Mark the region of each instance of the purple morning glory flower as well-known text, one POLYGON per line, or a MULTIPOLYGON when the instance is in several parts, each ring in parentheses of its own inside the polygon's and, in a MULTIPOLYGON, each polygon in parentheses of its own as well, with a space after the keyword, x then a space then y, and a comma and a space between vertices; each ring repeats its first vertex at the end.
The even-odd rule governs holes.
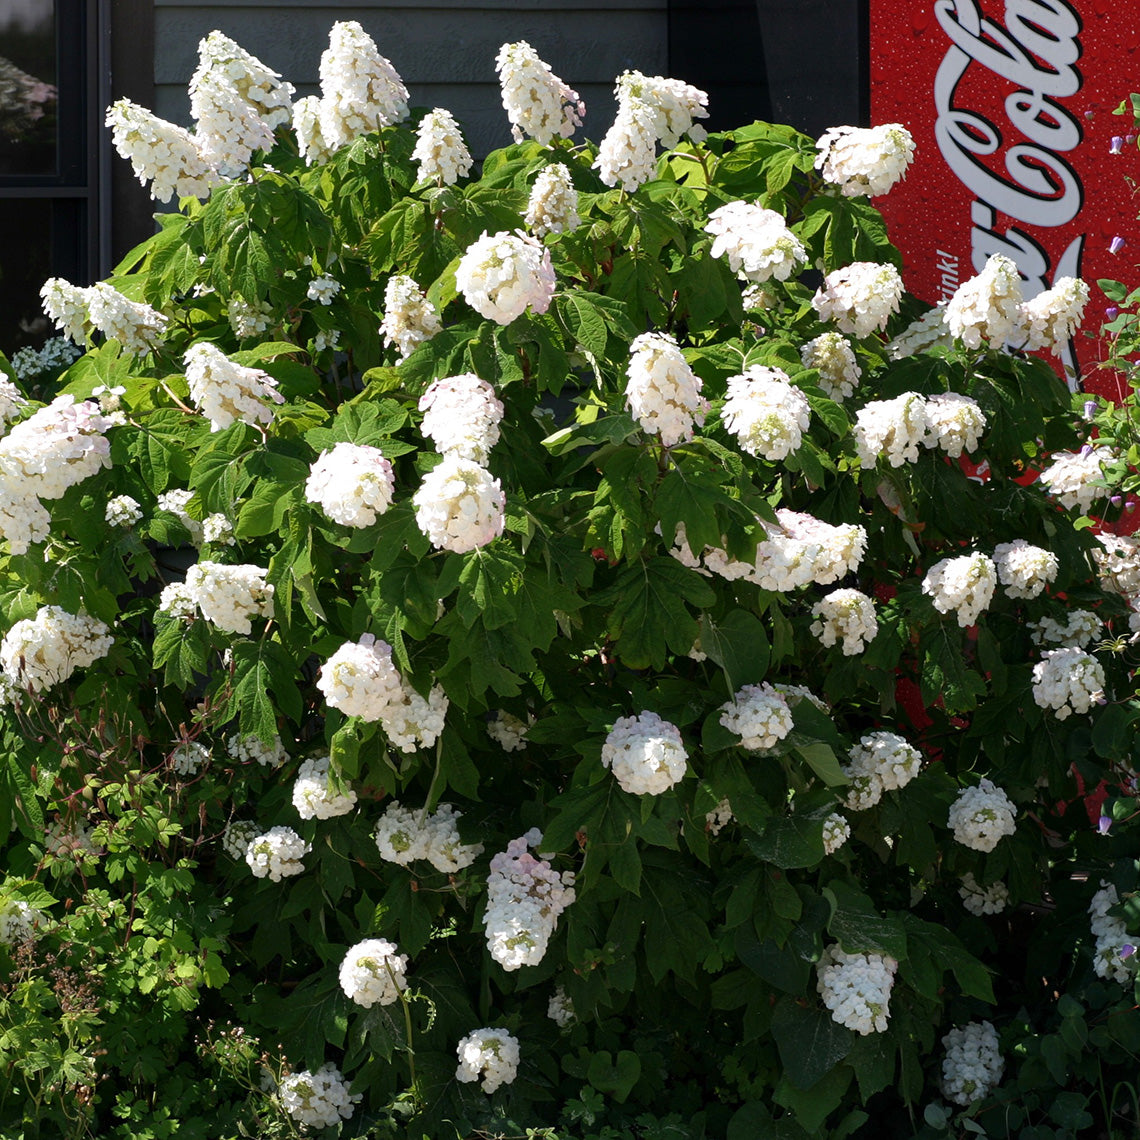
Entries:
POLYGON ((1118 315, 1119 311, 1118 307, 1114 305, 1110 305, 1105 308, 1104 313, 1106 320, 1112 321, 1118 315))
POLYGON ((1124 138, 1121 136, 1112 136, 1110 146, 1110 154, 1117 155, 1121 154, 1124 143, 1124 138))
POLYGON ((1113 236, 1109 245, 1109 252, 1113 254, 1119 253, 1124 247, 1126 243, 1124 238, 1119 236, 1113 236))
POLYGON ((1099 819, 1098 824, 1098 831, 1102 836, 1108 833, 1112 825, 1113 821, 1109 815, 1102 814, 1099 819))
POLYGON ((1084 415, 1085 419, 1090 420, 1096 415, 1097 408, 1097 404, 1095 400, 1087 400, 1084 405, 1084 415))
POLYGON ((1125 943, 1119 949, 1119 955, 1121 959, 1126 959, 1132 956, 1136 953, 1136 948, 1133 944, 1125 943))

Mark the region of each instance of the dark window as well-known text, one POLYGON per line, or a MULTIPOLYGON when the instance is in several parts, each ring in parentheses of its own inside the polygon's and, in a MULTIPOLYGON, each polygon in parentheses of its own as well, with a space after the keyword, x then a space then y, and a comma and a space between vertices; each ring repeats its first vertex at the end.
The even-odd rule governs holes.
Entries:
POLYGON ((89 284, 100 271, 98 179, 99 167, 97 57, 103 3, 98 0, 0 0, 0 350, 9 355, 27 345, 38 347, 54 331, 43 317, 38 292, 46 277, 61 276, 76 284, 89 284))

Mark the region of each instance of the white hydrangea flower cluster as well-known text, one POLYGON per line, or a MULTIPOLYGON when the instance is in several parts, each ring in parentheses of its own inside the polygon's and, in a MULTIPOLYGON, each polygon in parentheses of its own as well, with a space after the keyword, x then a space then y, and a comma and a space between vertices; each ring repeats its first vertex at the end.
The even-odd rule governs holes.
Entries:
POLYGON ((724 427, 735 435, 742 450, 753 456, 760 456, 771 462, 782 460, 799 448, 802 442, 802 433, 809 428, 811 412, 809 402, 803 392, 792 384, 787 374, 781 369, 753 365, 742 374, 729 377, 727 381, 727 396, 721 414, 724 427))
POLYGON ((339 978, 341 989, 350 1000, 364 1008, 370 1008, 374 1005, 387 1006, 397 1001, 401 992, 407 989, 406 971, 409 956, 398 953, 398 945, 382 938, 363 940, 349 948, 339 968, 339 978))
POLYGON ((569 138, 581 123, 586 107, 577 93, 557 77, 526 40, 503 44, 496 58, 496 70, 499 74, 503 105, 506 110, 515 143, 522 143, 525 133, 545 147, 556 137, 569 138))
POLYGON ((1009 598, 1030 599, 1038 597, 1056 577, 1060 566, 1057 556, 1043 548, 1032 545, 1022 538, 1000 544, 995 548, 993 558, 999 578, 1009 598))
POLYGON ((81 347, 85 344, 88 322, 88 290, 75 286, 62 278, 53 277, 46 280, 39 291, 44 312, 66 338, 81 347))
POLYGON ((417 525, 435 547, 458 553, 466 553, 486 545, 503 532, 505 499, 500 482, 479 464, 455 455, 445 455, 442 461, 426 475, 413 498, 417 525))
POLYGON ((894 265, 868 262, 856 262, 825 275, 824 286, 817 291, 811 302, 821 321, 833 321, 839 330, 861 339, 870 335, 873 330, 884 330, 892 313, 897 312, 903 291, 902 279, 894 265))
POLYGON ((1050 644, 1062 647, 1079 648, 1086 648, 1100 637, 1104 629, 1104 624, 1094 612, 1085 610, 1075 610, 1067 613, 1064 623, 1048 616, 1028 623, 1034 645, 1050 644))
POLYGON ((1094 969, 1099 977, 1109 979, 1123 985, 1131 983, 1135 975, 1136 954, 1122 955, 1123 948, 1132 945, 1124 920, 1107 912, 1119 903, 1119 896, 1114 886, 1102 880, 1100 889, 1093 896, 1089 908, 1091 930, 1096 942, 1093 957, 1094 969))
POLYGON ((187 489, 175 489, 165 492, 157 497, 156 508, 173 513, 190 534, 192 543, 197 547, 205 540, 201 521, 192 518, 188 513, 186 508, 194 493, 187 489))
POLYGON ((212 758, 209 749, 197 741, 181 741, 176 743, 169 756, 169 762, 173 771, 177 774, 183 776, 193 776, 208 767, 212 758))
POLYGON ((129 495, 121 495, 108 500, 105 509, 105 520, 109 526, 116 527, 129 528, 142 519, 143 512, 139 503, 129 495))
POLYGON ((555 990, 548 1002, 547 1015, 560 1028, 565 1028, 572 1024, 576 1016, 573 1004, 560 984, 555 990))
POLYGON ((789 229, 783 216, 756 203, 733 201, 711 212, 704 230, 715 238, 709 253, 714 258, 726 258, 732 270, 740 279, 758 283, 772 279, 785 280, 807 261, 807 253, 801 242, 789 229))
POLYGON ((805 368, 816 369, 819 373, 819 386, 829 398, 839 402, 852 395, 861 378, 861 370, 849 342, 839 332, 824 332, 801 347, 801 360, 805 368))
POLYGON ((204 618, 220 629, 229 632, 248 634, 252 631, 251 619, 261 617, 272 618, 274 587, 266 581, 267 569, 250 564, 228 565, 205 560, 197 563, 188 570, 185 585, 204 618))
POLYGON ((271 305, 266 301, 248 302, 240 297, 234 296, 227 302, 227 318, 235 335, 240 341, 258 336, 269 328, 273 311, 271 305))
POLYGON ((793 729, 793 719, 787 698, 770 684, 766 683, 744 685, 730 701, 720 706, 719 724, 741 738, 740 747, 750 751, 759 751, 773 747, 793 729))
POLYGON ((329 275, 319 275, 311 280, 307 287, 306 295, 308 299, 316 302, 326 307, 331 306, 332 302, 342 289, 341 282, 329 275))
POLYGON ((351 811, 357 802, 356 792, 349 787, 339 790, 335 790, 330 771, 330 757, 326 755, 307 759, 302 763, 293 786, 292 803, 302 819, 326 819, 344 815, 351 811))
POLYGON ((390 743, 404 752, 412 752, 418 749, 431 747, 443 731, 449 700, 440 685, 433 686, 426 698, 407 683, 402 681, 402 690, 400 699, 389 704, 381 713, 380 721, 390 743))
POLYGON ((539 240, 548 234, 571 233, 581 224, 578 209, 578 193, 572 182, 569 169, 562 163, 549 165, 541 170, 536 179, 529 195, 525 218, 526 223, 532 234, 539 240))
POLYGON ((618 718, 608 734, 601 751, 601 764, 611 770, 623 790, 634 795, 659 795, 671 788, 683 778, 687 769, 687 755, 679 729, 653 712, 644 711, 636 716, 618 718))
POLYGON ((527 746, 526 734, 534 717, 529 718, 529 724, 500 708, 486 724, 488 735, 507 753, 525 750, 527 746))
POLYGON ((254 426, 271 423, 274 412, 261 401, 269 400, 277 404, 284 404, 284 397, 277 389, 277 381, 262 370, 236 364, 215 346, 207 342, 199 342, 185 351, 184 362, 191 400, 211 422, 211 431, 220 431, 238 420, 254 426))
POLYGON ((378 721, 387 705, 401 700, 402 680, 392 660, 391 646, 386 642, 377 640, 372 633, 364 633, 357 642, 344 643, 321 667, 316 683, 328 704, 349 716, 358 716, 369 722, 378 721))
POLYGON ((247 820, 233 820, 227 824, 221 839, 221 845, 226 854, 236 861, 243 861, 250 842, 256 838, 260 831, 259 827, 255 822, 247 820))
POLYGON ((772 687, 784 696, 788 703, 790 709, 795 710, 803 700, 807 700, 821 712, 828 714, 829 710, 827 704, 807 687, 802 685, 783 682, 775 682, 772 687))
POLYGON ((385 311, 380 330, 384 335, 385 346, 396 345, 402 360, 406 359, 418 345, 433 338, 443 328, 438 311, 419 288, 411 277, 404 275, 394 275, 388 279, 385 291, 385 311))
POLYGON ((290 757, 281 739, 275 736, 272 743, 267 745, 255 736, 243 737, 237 733, 229 737, 226 743, 226 750, 231 758, 240 763, 256 763, 271 769, 280 768, 290 757))
POLYGON ((416 143, 410 159, 419 163, 416 178, 418 182, 434 181, 439 185, 452 185, 462 177, 466 177, 472 168, 473 161, 454 116, 446 109, 436 108, 423 118, 417 129, 416 143))
POLYGON ((927 571, 922 583, 922 592, 930 596, 937 611, 944 614, 954 611, 960 627, 966 628, 975 624, 979 615, 989 607, 993 597, 997 581, 995 561, 978 551, 972 554, 942 559, 927 571))
POLYGON ((1115 458, 1112 448, 1087 446, 1077 453, 1063 452, 1054 454, 1052 463, 1041 472, 1040 481, 1050 495, 1067 509, 1079 509, 1082 514, 1088 514, 1095 500, 1106 496, 1109 492, 1105 486, 1094 486, 1093 481, 1104 481, 1103 465, 1115 458))
POLYGON ((968 872, 962 877, 959 893, 965 908, 969 913, 979 917, 1002 913, 1008 905, 1010 893, 1005 883, 999 880, 985 886, 978 884, 972 872, 968 872))
POLYGON ((0 643, 0 668, 9 682, 18 688, 36 693, 68 680, 77 668, 82 668, 107 655, 114 641, 106 624, 85 614, 73 615, 58 606, 48 605, 39 608, 34 618, 19 620, 7 632, 0 643))
POLYGON ((1064 720, 1072 714, 1089 712, 1093 705, 1103 703, 1105 676, 1102 665, 1092 655, 1079 648, 1065 647, 1042 652, 1042 660, 1033 667, 1033 697, 1039 707, 1053 710, 1057 719, 1064 720))
POLYGON ((863 1036, 888 1030, 889 1000, 899 962, 892 957, 875 953, 846 954, 836 942, 825 949, 817 965, 817 989, 832 1017, 837 1023, 863 1036))
POLYGON ((850 782, 845 806, 852 810, 865 810, 879 803, 884 793, 904 787, 920 773, 923 759, 922 754, 899 735, 886 731, 876 731, 863 736, 849 751, 849 763, 841 767, 850 782))
POLYGON ((196 599, 194 593, 184 581, 167 584, 162 590, 157 608, 159 612, 165 613, 174 619, 188 619, 196 617, 198 612, 196 599))
POLYGON ((87 288, 75 287, 62 278, 49 278, 41 288, 40 293, 45 313, 64 334, 80 345, 85 343, 88 323, 109 338, 119 341, 124 353, 130 355, 144 355, 154 350, 161 341, 169 319, 150 306, 140 302, 132 302, 104 281, 87 288))
POLYGON ((127 99, 120 99, 107 108, 106 125, 112 129, 112 142, 120 156, 130 161, 141 185, 151 182, 150 193, 155 200, 166 203, 176 194, 180 197, 192 196, 203 200, 209 197, 212 188, 222 181, 221 175, 203 155, 195 138, 185 129, 158 117, 145 108, 127 99))
POLYGON ((975 399, 965 395, 950 392, 934 394, 926 399, 926 413, 931 432, 932 446, 936 444, 952 458, 959 458, 964 450, 971 454, 977 447, 982 433, 987 425, 987 419, 975 399))
POLYGON ((561 914, 575 899, 574 873, 554 871, 548 862, 529 854, 528 847, 539 847, 542 832, 532 829, 523 836, 510 841, 506 850, 492 857, 487 882, 487 899, 484 922, 489 954, 508 972, 526 965, 537 965, 544 956, 561 914))
POLYGON ((233 525, 223 513, 217 512, 205 517, 202 521, 202 539, 204 544, 211 544, 217 546, 234 546, 236 542, 233 532, 233 525))
POLYGON ((1093 554, 1100 582, 1103 587, 1124 597, 1135 607, 1135 600, 1140 594, 1140 539, 1135 535, 1123 536, 1101 533, 1096 536, 1101 548, 1093 550, 1093 554))
POLYGON ((378 515, 384 514, 392 504, 395 488, 393 467, 378 448, 341 441, 330 450, 323 451, 312 465, 305 486, 306 500, 319 506, 326 516, 339 524, 355 528, 363 528, 374 524, 378 515))
POLYGON ((1016 264, 1009 258, 1000 254, 992 254, 981 272, 960 285, 946 306, 945 319, 950 333, 971 349, 979 348, 984 338, 992 347, 999 348, 1015 334, 1020 321, 1019 307, 1022 301, 1020 278, 1016 264))
POLYGON ((838 186, 845 197, 878 196, 884 194, 904 176, 914 154, 915 144, 910 132, 900 123, 891 123, 869 128, 845 126, 829 128, 818 140, 816 146, 819 153, 814 163, 826 181, 838 186))
POLYGON ((626 71, 618 78, 614 92, 618 107, 615 121, 601 142, 594 165, 605 185, 614 186, 619 180, 627 191, 634 190, 654 174, 655 148, 658 140, 668 149, 675 147, 683 136, 698 144, 707 134, 694 120, 707 117, 708 94, 681 81, 658 76, 650 78, 638 71, 626 71))
POLYGON ((254 836, 247 845, 245 859, 255 877, 268 879, 278 883, 282 878, 300 874, 305 870, 301 859, 312 849, 293 829, 285 826, 275 826, 265 833, 254 836))
POLYGON ((456 1079, 464 1083, 480 1080, 484 1092, 491 1093, 503 1085, 512 1083, 516 1077, 520 1057, 518 1039, 504 1029, 483 1028, 474 1031, 460 1040, 457 1047, 459 1062, 456 1072, 456 1079))
POLYGON ((418 813, 402 806, 399 801, 392 801, 379 821, 375 831, 375 840, 382 859, 405 867, 418 860, 426 860, 438 871, 451 874, 471 865, 483 849, 483 844, 462 844, 457 824, 462 815, 450 804, 442 802, 430 816, 424 810, 418 813))
POLYGON ((831 855, 844 846, 850 837, 851 831, 850 825, 846 818, 839 812, 833 812, 824 820, 822 828, 822 836, 825 855, 831 855))
POLYGON ((254 151, 269 151, 273 144, 273 128, 291 121, 293 87, 263 63, 216 29, 199 42, 199 64, 189 83, 191 113, 196 123, 196 141, 202 157, 226 177, 233 177, 245 170, 254 151))
POLYGON ((1019 306, 1020 332, 1027 336, 1023 348, 1027 350, 1047 349, 1055 355, 1059 355, 1081 321, 1090 295, 1089 286, 1079 278, 1067 276, 1058 279, 1050 289, 1044 290, 1019 306))
POLYGON ((705 819, 706 827, 709 833, 714 836, 718 835, 722 829, 735 819, 730 800, 723 797, 713 809, 706 813, 705 819))
POLYGON ((401 121, 408 116, 408 91, 390 61, 380 54, 375 43, 357 21, 338 21, 331 27, 328 49, 322 53, 319 69, 322 96, 319 105, 319 146, 333 152, 361 135, 401 121))
POLYGON ((0 442, 0 472, 9 484, 7 491, 15 499, 58 499, 71 487, 110 466, 110 444, 104 434, 114 423, 101 414, 98 404, 90 400, 76 403, 72 395, 62 395, 27 419, 15 425, 0 442))
POLYGON ((335 148, 326 142, 321 129, 321 120, 322 100, 319 96, 311 95, 297 100, 293 106, 292 126, 297 139, 299 155, 306 160, 307 165, 326 162, 334 152, 335 148))
POLYGON ((483 316, 505 326, 515 320, 529 307, 532 312, 541 314, 547 311, 556 286, 556 281, 549 252, 541 242, 520 230, 514 233, 503 231, 483 235, 468 247, 456 267, 456 287, 470 306, 483 316))
POLYGON ((892 399, 870 402, 858 412, 853 429, 861 467, 867 469, 875 467, 880 458, 885 458, 891 467, 900 467, 906 462, 917 463, 920 446, 932 447, 935 443, 927 410, 927 401, 918 393, 904 393, 892 399))
POLYGON ((38 928, 45 924, 48 916, 42 911, 23 900, 12 898, 0 898, 0 945, 14 946, 33 939, 37 936, 38 928))
POLYGON ((907 358, 936 345, 950 346, 953 342, 953 337, 946 323, 945 314, 945 305, 938 305, 928 311, 909 325, 897 336, 887 344, 885 350, 890 360, 898 360, 907 358))
MULTIPOLYGON (((24 381, 34 379, 44 374, 60 372, 74 362, 83 353, 65 336, 49 337, 38 350, 28 346, 19 349, 12 357, 10 363, 17 378, 24 381)), ((27 402, 8 378, 0 376, 0 422, 6 423, 12 419, 18 406, 27 402)), ((83 338, 82 317, 80 321, 79 338, 83 338)), ((56 320, 54 314, 48 313, 52 320, 56 320)), ((64 325, 69 321, 65 315, 64 325)))
POLYGON ((985 1021, 972 1023, 953 1029, 941 1039, 945 1054, 942 1065, 941 1088, 943 1095, 955 1104, 966 1106, 985 1097, 1000 1083, 1004 1070, 1004 1061, 1001 1055, 998 1035, 992 1023, 985 1021))
POLYGON ((278 1092, 282 1105, 292 1118, 302 1125, 315 1128, 328 1128, 352 1117, 356 1103, 362 1099, 361 1094, 351 1095, 341 1072, 330 1061, 315 1072, 304 1070, 291 1074, 281 1081, 278 1092))
POLYGON ((953 830, 955 840, 968 848, 989 853, 1005 835, 1014 835, 1016 808, 1005 792, 986 777, 978 785, 962 789, 950 809, 947 826, 953 830))
POLYGON ((669 447, 692 438, 694 421, 702 425, 709 405, 701 394, 702 384, 685 359, 674 338, 667 333, 650 333, 639 334, 630 345, 630 361, 627 367, 626 405, 644 431, 659 436, 663 445, 669 447))
POLYGON ((422 433, 432 440, 441 454, 454 456, 480 464, 486 464, 491 450, 499 439, 499 425, 504 413, 504 406, 495 393, 493 386, 472 372, 434 380, 419 400, 418 409, 424 413, 421 428, 422 433))
POLYGON ((874 639, 879 630, 873 602, 869 596, 855 589, 839 589, 830 593, 813 606, 812 614, 815 619, 811 627, 812 634, 819 639, 824 647, 829 647, 841 642, 843 654, 849 656, 860 654, 869 642, 874 639))

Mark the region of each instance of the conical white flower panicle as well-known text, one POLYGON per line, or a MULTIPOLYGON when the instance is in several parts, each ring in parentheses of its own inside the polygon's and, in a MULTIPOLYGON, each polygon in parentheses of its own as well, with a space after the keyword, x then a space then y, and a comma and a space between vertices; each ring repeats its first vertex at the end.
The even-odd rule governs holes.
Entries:
POLYGON ((941 613, 955 612, 958 623, 963 629, 972 626, 991 603, 997 582, 996 564, 987 556, 979 552, 941 560, 928 571, 922 582, 922 592, 930 596, 936 609, 941 613))
POLYGON ((892 467, 898 467, 907 462, 917 462, 920 446, 932 447, 934 443, 926 402, 918 393, 904 393, 894 399, 871 402, 857 413, 853 430, 862 469, 874 468, 881 457, 892 467))
POLYGON ((341 21, 334 24, 330 32, 330 47, 322 54, 319 68, 322 95, 319 120, 321 145, 334 151, 361 135, 401 121, 408 116, 408 91, 390 61, 380 54, 375 43, 357 21, 341 21))
POLYGON ((707 117, 707 94, 679 80, 646 76, 638 71, 626 71, 618 78, 615 91, 618 107, 615 121, 602 141, 594 164, 605 184, 613 186, 620 182, 626 190, 633 190, 652 177, 655 166, 655 148, 658 140, 667 148, 673 148, 686 135, 694 142, 701 142, 707 135, 695 120, 707 117))
POLYGON ((819 386, 832 400, 841 401, 852 395, 861 378, 861 371, 852 348, 842 334, 835 332, 826 332, 806 343, 801 349, 801 360, 805 368, 816 369, 819 374, 819 386))
POLYGON ((417 525, 435 547, 465 554, 485 545, 503 532, 505 496, 498 481, 480 464, 449 454, 443 461, 425 476, 413 499, 417 525))
POLYGON ((84 346, 86 338, 86 328, 89 322, 88 304, 89 290, 71 284, 64 279, 54 277, 46 280, 40 291, 44 312, 64 335, 77 345, 84 346))
POLYGON ((893 123, 870 128, 843 126, 828 129, 816 144, 819 151, 815 164, 826 181, 838 185, 845 197, 876 196, 886 193, 896 182, 903 178, 914 153, 915 143, 909 131, 901 124, 893 123))
POLYGON ((900 360, 937 345, 951 346, 954 339, 946 323, 945 305, 937 305, 911 323, 906 329, 887 344, 886 351, 890 360, 900 360))
POLYGON ((862 339, 875 331, 884 329, 892 313, 897 312, 903 289, 901 277, 893 265, 867 262, 856 262, 830 273, 825 277, 824 286, 817 291, 811 303, 822 321, 833 321, 839 330, 862 339))
POLYGON ((953 1029, 941 1039, 945 1054, 942 1065, 941 1088, 944 1096, 955 1104, 966 1106, 985 1097, 1000 1083, 1004 1068, 998 1035, 991 1022, 970 1022, 965 1026, 953 1029))
POLYGON ((69 679, 76 669, 88 666, 108 653, 114 641, 107 624, 84 614, 74 615, 57 606, 42 606, 33 618, 18 621, 8 631, 0 644, 0 667, 6 680, 12 685, 37 693, 69 679))
POLYGON ((277 382, 264 371, 236 364, 209 342, 200 342, 187 350, 184 360, 190 397, 211 423, 211 431, 220 431, 238 420, 252 425, 267 424, 273 420, 273 411, 262 402, 266 399, 278 404, 284 403, 284 396, 277 391, 277 382))
POLYGON ((858 655, 877 634, 878 626, 872 599, 858 590, 852 589, 841 589, 834 591, 813 606, 812 614, 817 620, 811 626, 812 634, 820 639, 822 645, 826 647, 841 643, 844 656, 858 655))
POLYGON ((562 163, 546 166, 537 177, 529 197, 525 219, 532 234, 539 239, 550 233, 573 232, 580 223, 578 211, 578 193, 571 180, 569 169, 562 163))
POLYGON ((926 413, 932 435, 932 442, 954 459, 960 457, 963 451, 970 453, 976 450, 987 424, 986 416, 973 398, 955 392, 935 393, 926 400, 926 413))
POLYGON ((1017 539, 1012 542, 1000 544, 996 547, 993 556, 1000 580, 1008 597, 1028 599, 1038 597, 1056 577, 1060 568, 1059 559, 1052 552, 1030 544, 1023 539, 1017 539))
POLYGON ((422 433, 432 440, 441 454, 452 455, 484 465, 499 437, 499 425, 505 410, 491 385, 473 373, 464 373, 459 375, 435 380, 420 399, 419 408, 424 414, 421 426, 422 433))
POLYGON ((1064 452, 1055 453, 1051 464, 1042 471, 1040 481, 1048 493, 1067 509, 1078 509, 1084 514, 1088 513, 1096 500, 1107 497, 1110 492, 1103 484, 1105 478, 1103 466, 1113 461, 1116 456, 1111 447, 1086 445, 1079 453, 1064 452))
POLYGON ((496 58, 496 70, 499 74, 503 105, 507 113, 515 143, 521 143, 526 134, 544 146, 557 137, 569 137, 581 123, 586 108, 577 93, 557 77, 526 41, 503 44, 496 58))
POLYGON ((837 943, 825 949, 817 964, 817 990, 835 1022, 861 1035, 884 1032, 888 1029, 890 995, 899 963, 893 958, 875 953, 846 954, 837 943))
POLYGON ((395 483, 392 465, 377 448, 338 441, 331 451, 323 451, 312 466, 304 489, 307 501, 317 504, 330 519, 343 525, 358 528, 370 526, 391 506, 395 483))
POLYGON ((753 365, 744 374, 730 377, 727 382, 727 397, 721 413, 724 426, 737 437, 741 449, 748 454, 776 462, 797 450, 810 423, 810 408, 807 398, 781 369, 753 365))
POLYGON ((759 283, 770 279, 785 280, 807 261, 805 247, 790 230, 781 214, 754 203, 734 201, 711 212, 704 230, 715 237, 710 252, 713 258, 726 257, 731 268, 741 279, 759 283))
POLYGON ((663 445, 669 447, 692 439, 694 421, 702 425, 709 405, 701 394, 702 383, 690 367, 677 343, 670 335, 662 333, 646 333, 635 338, 630 347, 631 357, 627 370, 626 405, 644 431, 659 436, 663 445))
POLYGON ((429 340, 441 331, 442 325, 438 311, 410 276, 396 274, 389 278, 385 292, 385 311, 380 330, 383 334, 386 347, 395 344, 402 360, 407 358, 419 344, 429 340))
POLYGON ((993 850, 1002 838, 1015 832, 1016 808, 1005 792, 988 779, 983 778, 978 785, 965 788, 960 792, 949 812, 947 826, 953 830, 955 840, 969 848, 987 853, 993 850))
POLYGON ((992 347, 999 348, 1014 335, 1019 324, 1022 295, 1020 278, 1016 264, 1005 255, 993 254, 988 260, 981 273, 961 284, 946 306, 945 319, 950 333, 972 349, 979 348, 984 340, 992 347))
POLYGON ((441 185, 451 185, 470 172, 473 161, 454 116, 445 109, 437 108, 424 117, 417 129, 417 140, 411 158, 418 163, 417 182, 434 181, 441 185))
POLYGON ((338 971, 341 989, 352 1002, 365 1008, 370 1008, 374 1005, 386 1006, 396 1002, 401 992, 407 989, 406 971, 408 963, 408 955, 399 954, 397 944, 381 938, 364 940, 349 948, 338 971))
POLYGON ((622 790, 635 795, 660 795, 683 778, 687 768, 687 756, 679 729, 656 714, 648 711, 635 716, 619 718, 614 724, 602 748, 601 761, 604 767, 611 769, 622 790))
POLYGON ((159 118, 148 110, 126 99, 121 99, 108 108, 105 124, 112 129, 112 142, 119 154, 130 162, 141 184, 151 183, 150 192, 153 198, 163 203, 168 202, 174 194, 205 199, 223 178, 203 155, 195 138, 183 128, 159 118))
POLYGON ((1057 719, 1064 720, 1074 713, 1088 713, 1093 705, 1105 702, 1103 690, 1106 680, 1102 665, 1092 655, 1078 648, 1067 647, 1044 651, 1041 661, 1034 666, 1032 691, 1036 705, 1053 711, 1057 719))
POLYGON ((98 282, 87 291, 88 311, 91 324, 109 338, 117 340, 127 355, 144 355, 154 350, 161 341, 169 319, 145 303, 130 301, 106 282, 98 282))
POLYGON ((1022 303, 1019 308, 1020 327, 1026 338, 1023 347, 1028 350, 1047 349, 1055 355, 1059 355, 1082 320, 1090 294, 1089 286, 1079 278, 1062 277, 1049 289, 1022 303))
POLYGON ((299 153, 309 166, 315 163, 322 163, 332 156, 336 148, 326 140, 321 128, 321 98, 311 95, 298 100, 293 107, 292 126, 297 139, 299 153))
POLYGON ((274 127, 290 121, 292 114, 291 96, 294 92, 292 84, 280 82, 280 76, 219 31, 213 31, 199 42, 199 65, 190 82, 191 113, 197 124, 196 139, 203 158, 230 178, 247 168, 253 152, 272 149, 274 127))
POLYGON ((456 268, 456 285, 469 305, 483 316, 502 325, 508 325, 529 308, 536 313, 545 313, 553 296, 556 282, 549 251, 536 239, 522 232, 512 233, 504 231, 489 235, 485 233, 467 249, 456 268))
POLYGON ((459 1062, 455 1075, 459 1082, 469 1083, 480 1079, 483 1092, 492 1093, 504 1084, 511 1084, 516 1077, 520 1056, 518 1039, 504 1029, 485 1028, 476 1030, 461 1039, 457 1047, 459 1062))

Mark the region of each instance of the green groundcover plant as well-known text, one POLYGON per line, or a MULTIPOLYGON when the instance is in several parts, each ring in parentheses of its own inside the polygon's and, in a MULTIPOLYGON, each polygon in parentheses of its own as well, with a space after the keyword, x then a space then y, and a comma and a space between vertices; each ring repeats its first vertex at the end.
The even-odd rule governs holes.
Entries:
POLYGON ((193 134, 124 101, 108 112, 116 144, 159 200, 181 199, 157 232, 93 288, 48 281, 44 307, 81 356, 60 349, 5 370, 0 466, 3 880, 0 884, 0 1120, 4 1137, 543 1137, 587 1140, 885 1136, 1064 1137, 1129 1134, 1137 1119, 1135 724, 1140 557, 1132 540, 1097 536, 1125 456, 1110 438, 1111 413, 1072 395, 1042 355, 1072 336, 1088 291, 1071 278, 1024 302, 1014 266, 997 256, 943 308, 929 312, 903 292, 899 256, 869 201, 904 173, 914 145, 901 127, 832 130, 818 142, 763 122, 704 137, 704 94, 680 82, 628 72, 618 80, 618 117, 600 146, 570 141, 583 107, 524 42, 505 45, 497 61, 516 144, 488 155, 478 175, 448 112, 410 112, 400 78, 356 23, 339 23, 321 63, 322 94, 291 103, 292 88, 216 32, 190 85, 193 134))

